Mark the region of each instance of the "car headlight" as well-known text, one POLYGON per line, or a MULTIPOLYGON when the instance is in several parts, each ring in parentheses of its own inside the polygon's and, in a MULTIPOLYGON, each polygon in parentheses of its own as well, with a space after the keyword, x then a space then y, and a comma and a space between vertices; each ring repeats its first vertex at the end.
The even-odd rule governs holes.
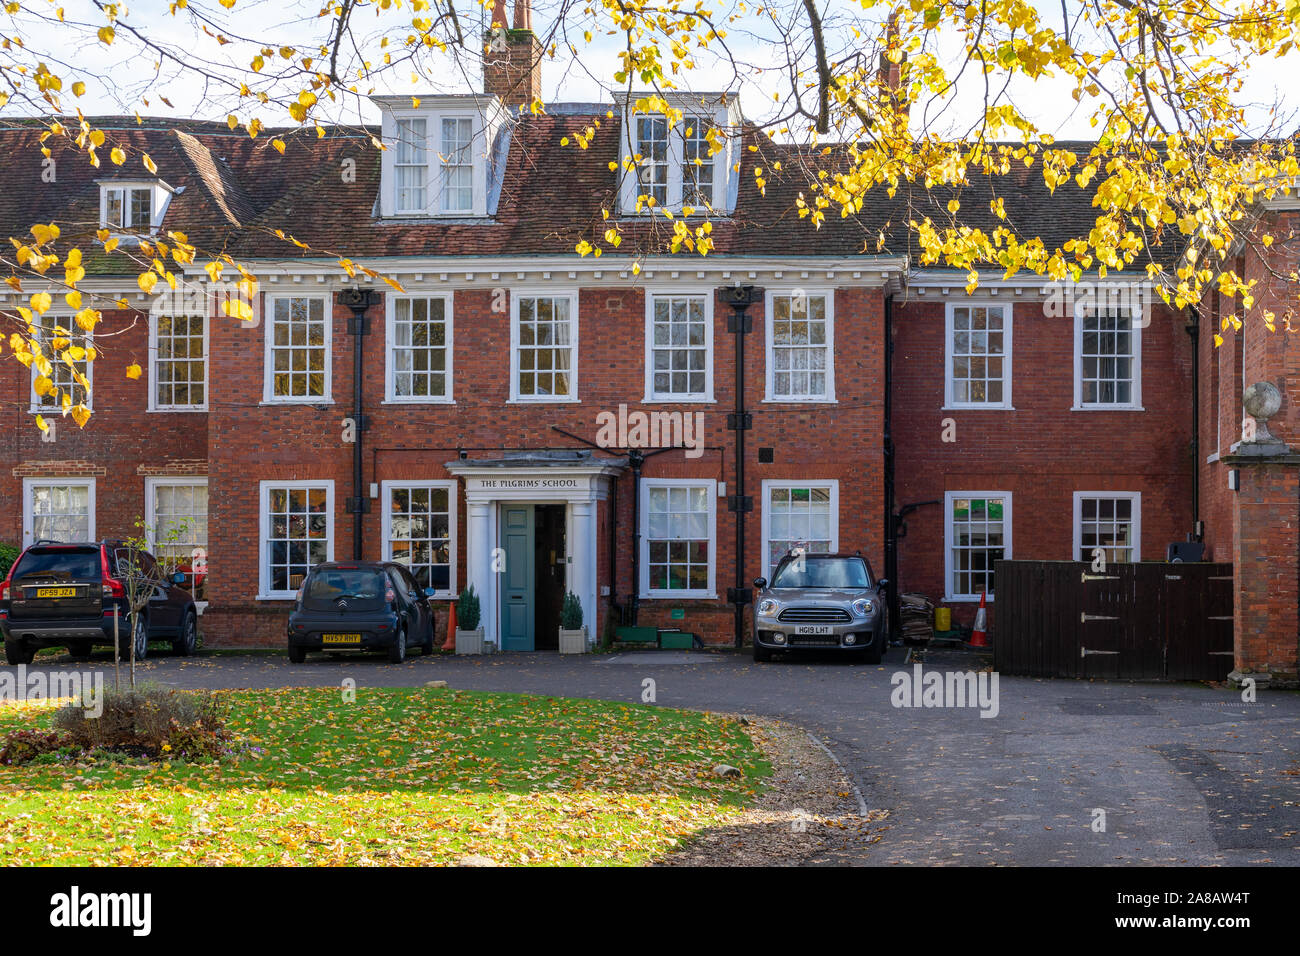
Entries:
POLYGON ((758 606, 758 614, 761 616, 772 616, 779 610, 779 602, 773 599, 769 598, 761 600, 758 606))
POLYGON ((853 602, 852 608, 855 614, 860 617, 864 617, 870 614, 873 609, 873 604, 871 600, 867 599, 859 599, 853 602))

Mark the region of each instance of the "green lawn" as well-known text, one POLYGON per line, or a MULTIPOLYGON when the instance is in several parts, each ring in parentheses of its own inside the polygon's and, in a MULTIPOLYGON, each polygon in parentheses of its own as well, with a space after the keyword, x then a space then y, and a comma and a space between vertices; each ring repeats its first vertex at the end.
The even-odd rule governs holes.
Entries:
MULTIPOLYGON (((231 706, 231 729, 253 749, 237 760, 196 764, 106 759, 0 767, 0 864, 408 864, 445 864, 474 853, 504 864, 638 864, 652 860, 704 827, 727 823, 756 791, 770 769, 737 722, 715 716, 655 707, 584 700, 429 689, 357 689, 355 703, 344 702, 338 689, 224 692, 231 706), (717 780, 710 771, 720 761, 743 769, 741 779, 717 780)), ((0 707, 0 731, 49 724, 49 706, 24 704, 0 707)))

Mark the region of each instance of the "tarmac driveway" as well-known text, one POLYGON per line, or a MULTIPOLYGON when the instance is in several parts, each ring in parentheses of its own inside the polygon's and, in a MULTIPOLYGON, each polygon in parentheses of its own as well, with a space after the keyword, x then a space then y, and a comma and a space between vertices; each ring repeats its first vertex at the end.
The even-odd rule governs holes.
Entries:
MULTIPOLYGON (((1251 704, 1230 690, 1205 686, 999 679, 997 716, 983 718, 976 707, 895 707, 892 674, 914 671, 896 648, 882 666, 803 660, 754 665, 748 657, 726 652, 644 651, 562 658, 554 653, 420 658, 395 667, 378 658, 340 659, 312 656, 305 665, 290 665, 282 655, 153 658, 143 666, 146 678, 186 688, 270 688, 290 686, 339 686, 350 677, 360 695, 367 686, 406 686, 440 679, 457 688, 607 699, 788 718, 821 739, 844 765, 867 806, 891 811, 884 838, 870 847, 826 855, 818 861, 829 864, 1265 864, 1300 865, 1300 693, 1265 691, 1251 704)), ((967 654, 930 654, 925 670, 963 671, 975 665, 967 654)), ((99 657, 88 667, 113 670, 99 657)))

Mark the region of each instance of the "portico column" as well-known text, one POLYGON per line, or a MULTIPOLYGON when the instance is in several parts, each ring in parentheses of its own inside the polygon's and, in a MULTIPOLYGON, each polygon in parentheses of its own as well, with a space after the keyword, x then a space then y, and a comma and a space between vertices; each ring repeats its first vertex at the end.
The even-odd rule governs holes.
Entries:
POLYGON ((597 538, 594 501, 586 500, 569 502, 573 539, 569 549, 571 558, 569 587, 580 599, 583 610, 583 620, 588 629, 588 640, 596 640, 597 612, 596 589, 596 570, 597 538))
POLYGON ((468 584, 473 586, 480 602, 481 615, 480 624, 485 630, 485 639, 496 642, 497 618, 492 567, 493 541, 491 531, 491 503, 482 501, 468 501, 467 506, 468 525, 466 537, 467 547, 467 570, 468 584))

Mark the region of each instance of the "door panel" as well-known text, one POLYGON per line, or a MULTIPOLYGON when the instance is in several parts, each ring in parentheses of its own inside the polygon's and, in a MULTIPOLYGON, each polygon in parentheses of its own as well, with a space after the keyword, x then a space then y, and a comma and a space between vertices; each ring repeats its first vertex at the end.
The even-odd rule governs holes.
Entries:
POLYGON ((502 507, 502 544, 505 554, 501 615, 502 649, 509 651, 533 651, 535 644, 534 621, 534 553, 535 519, 533 505, 502 507))

